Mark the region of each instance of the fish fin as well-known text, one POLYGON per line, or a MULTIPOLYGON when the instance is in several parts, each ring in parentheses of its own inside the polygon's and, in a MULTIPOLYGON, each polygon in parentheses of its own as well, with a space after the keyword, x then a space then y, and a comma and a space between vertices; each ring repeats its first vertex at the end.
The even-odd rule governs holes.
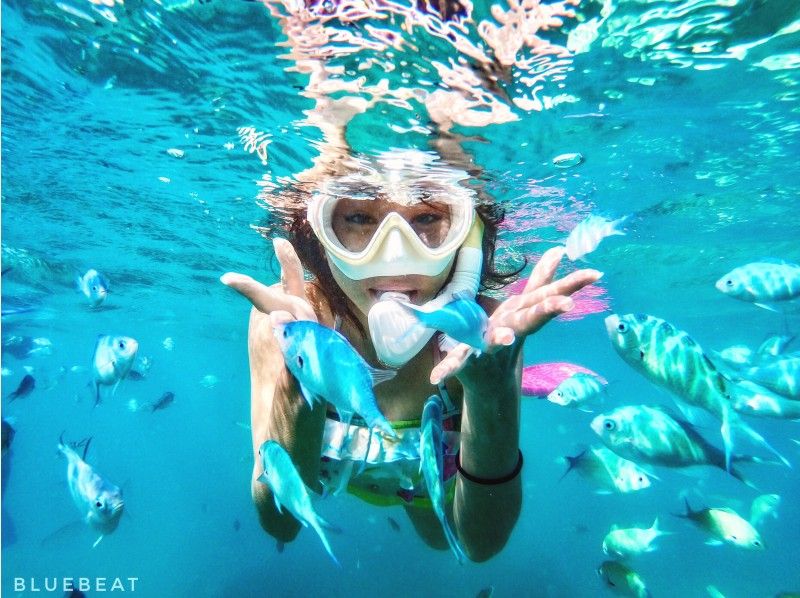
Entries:
MULTIPOLYGON (((273 498, 276 509, 281 515, 283 513, 282 506, 276 494, 273 491, 273 498)), ((262 476, 266 477, 263 473, 262 476)))
POLYGON ((706 545, 711 546, 721 546, 724 544, 721 540, 710 539, 705 542, 706 545))
POLYGON ((340 563, 334 554, 323 529, 324 522, 317 514, 311 522, 311 525, 317 533, 321 540, 325 549, 331 558, 338 567, 342 567, 340 563))
POLYGON ((584 449, 583 451, 574 457, 570 456, 563 456, 567 463, 567 468, 566 470, 559 479, 560 482, 568 473, 570 473, 585 455, 588 449, 584 449))
POLYGON ((316 401, 316 395, 309 390, 303 383, 298 380, 297 382, 301 392, 301 394, 306 401, 310 408, 313 409, 314 405, 316 401))
POLYGON ((73 542, 75 536, 83 533, 86 528, 86 524, 80 520, 76 520, 62 526, 49 534, 40 541, 40 547, 45 548, 55 548, 62 549, 73 542))
POLYGON ((94 548, 101 542, 104 537, 105 536, 101 534, 94 543, 93 542, 92 548, 94 548))
POLYGON ((396 370, 377 368, 367 365, 367 368, 372 380, 372 385, 373 387, 381 383, 392 379, 396 376, 397 372, 396 370))
POLYGON ((463 565, 466 559, 465 553, 456 535, 453 531, 449 523, 445 514, 443 513, 441 518, 441 522, 445 537, 449 545, 459 564, 463 565))
POLYGON ((285 543, 281 540, 277 540, 276 543, 276 549, 278 553, 283 553, 285 547, 285 543))
MULTIPOLYGON (((770 452, 774 455, 785 465, 790 468, 792 467, 790 462, 767 442, 762 436, 740 418, 737 417, 734 423, 738 431, 742 431, 757 444, 770 452)), ((727 470, 730 471, 730 466, 727 470)))
POLYGON ((780 310, 768 304, 764 303, 754 303, 755 306, 771 311, 777 313, 781 313, 780 310))
POLYGON ((723 439, 725 459, 725 469, 729 474, 731 470, 731 463, 733 443, 731 427, 732 407, 726 406, 723 410, 721 427, 720 431, 723 439))

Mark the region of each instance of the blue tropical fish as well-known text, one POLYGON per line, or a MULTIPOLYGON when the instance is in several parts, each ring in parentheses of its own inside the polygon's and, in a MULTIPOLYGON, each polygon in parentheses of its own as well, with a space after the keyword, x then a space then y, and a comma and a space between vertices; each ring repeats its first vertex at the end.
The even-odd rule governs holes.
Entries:
POLYGON ((257 480, 268 485, 273 495, 276 508, 281 512, 284 508, 288 511, 305 527, 311 526, 318 534, 326 550, 337 565, 340 565, 332 550, 322 527, 332 527, 314 511, 309 492, 290 456, 280 444, 273 440, 266 440, 259 449, 260 460, 263 467, 263 472, 257 480))
POLYGON ((485 311, 473 298, 463 295, 457 295, 453 300, 442 307, 433 311, 428 311, 417 305, 406 302, 401 302, 419 321, 422 326, 442 332, 456 341, 466 344, 480 352, 486 349, 487 341, 487 332, 489 328, 489 319, 485 311))
POLYGON ((363 418, 369 428, 376 427, 389 436, 396 438, 396 433, 379 409, 372 386, 395 377, 396 371, 373 368, 362 358, 345 337, 336 331, 312 321, 304 320, 274 325, 274 334, 284 356, 287 368, 297 380, 302 394, 311 408, 317 402, 326 400, 334 405, 343 421, 348 421, 354 412, 363 418))
POLYGON ((445 497, 443 455, 444 445, 442 423, 443 407, 441 399, 438 395, 432 395, 425 403, 422 416, 420 444, 420 470, 425 480, 428 493, 433 509, 442 526, 446 539, 459 563, 463 563, 465 559, 465 554, 455 534, 449 524, 445 511, 445 497))
POLYGON ((91 306, 96 307, 103 303, 107 296, 108 292, 108 282, 101 274, 94 269, 90 269, 82 275, 78 274, 76 277, 76 285, 78 289, 86 298, 91 306))

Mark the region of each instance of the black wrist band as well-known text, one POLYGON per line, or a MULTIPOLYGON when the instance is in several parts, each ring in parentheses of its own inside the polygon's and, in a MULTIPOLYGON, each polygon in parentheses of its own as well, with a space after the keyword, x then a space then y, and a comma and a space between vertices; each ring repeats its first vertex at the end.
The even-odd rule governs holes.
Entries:
POLYGON ((480 478, 468 473, 462 468, 460 460, 460 450, 456 455, 455 463, 458 472, 466 479, 474 483, 485 485, 499 485, 511 481, 519 475, 523 466, 523 456, 521 450, 518 448, 518 461, 514 469, 507 475, 497 478, 480 478))

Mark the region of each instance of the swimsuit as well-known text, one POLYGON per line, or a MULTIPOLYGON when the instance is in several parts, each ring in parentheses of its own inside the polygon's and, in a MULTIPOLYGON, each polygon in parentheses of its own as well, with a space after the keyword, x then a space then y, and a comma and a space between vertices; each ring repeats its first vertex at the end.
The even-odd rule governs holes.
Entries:
MULTIPOLYGON (((338 493, 345 489, 349 492, 370 503, 380 505, 414 504, 420 506, 430 505, 424 479, 420 470, 420 452, 421 423, 419 419, 390 422, 398 437, 393 439, 378 429, 370 430, 361 418, 355 415, 349 424, 340 421, 336 412, 329 410, 326 418, 322 447, 320 478, 323 485, 329 492, 338 493)), ((439 393, 446 407, 443 419, 444 458, 443 463, 445 483, 453 480, 456 472, 455 456, 459 448, 460 409, 453 406, 444 386, 440 384, 439 393)), ((453 483, 449 483, 447 490, 448 499, 452 496, 453 483)))
MULTIPOLYGON (((413 504, 419 506, 430 506, 423 476, 420 470, 420 455, 421 419, 389 422, 399 438, 391 438, 378 429, 370 430, 362 418, 354 414, 349 424, 341 421, 335 410, 329 409, 326 417, 321 454, 320 480, 327 492, 337 494, 344 490, 372 504, 387 506, 401 504, 413 504)), ((445 407, 443 415, 443 430, 444 452, 443 466, 448 500, 453 496, 456 469, 455 458, 459 448, 460 410, 451 401, 444 384, 439 383, 438 391, 445 407)))

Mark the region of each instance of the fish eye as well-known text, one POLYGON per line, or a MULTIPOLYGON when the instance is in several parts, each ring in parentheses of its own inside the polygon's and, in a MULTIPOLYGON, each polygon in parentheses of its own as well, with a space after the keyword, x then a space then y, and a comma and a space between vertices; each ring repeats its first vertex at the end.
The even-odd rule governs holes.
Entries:
POLYGON ((732 279, 728 279, 725 281, 725 285, 730 287, 734 284, 732 279))
POLYGON ((302 368, 304 364, 304 360, 303 360, 302 356, 298 355, 296 360, 298 367, 302 368))
POLYGON ((736 541, 738 540, 738 537, 735 535, 731 535, 730 538, 731 540, 736 541))
POLYGON ((617 327, 617 330, 622 333, 624 333, 628 331, 628 326, 625 322, 620 322, 617 327))
POLYGON ((288 332, 285 327, 283 330, 283 336, 284 338, 288 338, 288 332))
POLYGON ((118 347, 121 349, 125 349, 125 341, 120 340, 118 344, 118 347))
POLYGON ((95 501, 95 507, 98 508, 98 509, 103 507, 103 502, 99 499, 95 501))
POLYGON ((556 395, 559 397, 563 397, 564 395, 563 396, 563 391, 559 391, 561 390, 557 391, 556 390, 556 395))
POLYGON ((638 479, 639 482, 642 483, 644 482, 644 478, 643 476, 639 476, 638 479))
POLYGON ((613 420, 609 419, 605 419, 603 423, 603 426, 605 430, 612 431, 616 428, 616 424, 613 420))
POLYGON ((643 350, 640 350, 639 352, 641 361, 642 360, 644 360, 645 354, 643 350))
POLYGON ((753 544, 755 545, 753 546, 759 547, 761 546, 761 542, 757 540, 754 540, 753 544))

